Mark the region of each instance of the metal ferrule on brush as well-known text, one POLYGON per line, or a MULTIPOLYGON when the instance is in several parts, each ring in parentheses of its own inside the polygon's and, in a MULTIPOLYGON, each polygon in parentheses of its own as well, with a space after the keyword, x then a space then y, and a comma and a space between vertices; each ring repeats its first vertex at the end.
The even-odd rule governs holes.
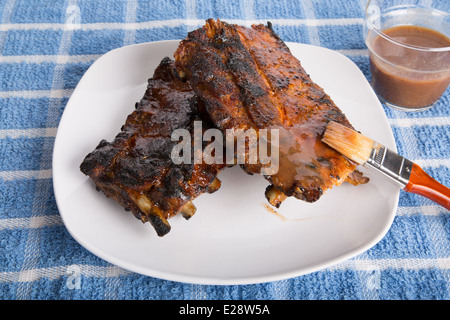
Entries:
POLYGON ((379 143, 375 142, 371 153, 366 163, 371 166, 377 169, 397 183, 403 188, 405 188, 409 181, 413 164, 410 160, 408 160, 387 148, 379 143))

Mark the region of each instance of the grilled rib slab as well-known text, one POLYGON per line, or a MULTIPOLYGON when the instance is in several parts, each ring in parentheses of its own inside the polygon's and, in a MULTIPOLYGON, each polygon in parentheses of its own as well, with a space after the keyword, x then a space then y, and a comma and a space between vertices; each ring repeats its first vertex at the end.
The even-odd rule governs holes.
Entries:
MULTIPOLYGON (((315 84, 303 68, 299 60, 294 57, 287 46, 272 29, 271 25, 254 25, 250 28, 226 23, 219 20, 209 19, 203 27, 189 33, 187 38, 182 41, 174 56, 177 69, 191 84, 193 89, 205 105, 205 109, 216 126, 223 131, 241 129, 278 129, 280 138, 279 159, 279 169, 277 173, 265 177, 270 183, 265 195, 273 205, 278 206, 289 195, 308 202, 315 202, 321 197, 324 191, 342 183, 346 180, 354 184, 364 183, 369 180, 355 170, 356 165, 323 143, 321 138, 328 122, 332 120, 347 126, 352 127, 345 116, 321 87, 315 84)), ((261 164, 247 164, 242 167, 249 173, 261 173, 261 164)))
MULTIPOLYGON (((111 143, 103 139, 94 150, 86 156, 80 167, 81 171, 93 180, 97 188, 120 203, 126 210, 131 212, 143 222, 150 222, 160 237, 167 234, 171 228, 168 219, 181 212, 185 218, 189 218, 196 210, 191 201, 203 193, 216 191, 220 186, 220 182, 216 177, 222 165, 195 164, 192 160, 191 164, 173 164, 171 157, 171 151, 178 142, 170 140, 174 129, 185 129, 192 133, 194 121, 200 120, 198 100, 190 85, 179 78, 171 59, 165 58, 156 69, 141 101, 136 104, 136 110, 128 116, 124 125, 111 143)), ((203 128, 207 129, 208 122, 203 119, 203 128)))

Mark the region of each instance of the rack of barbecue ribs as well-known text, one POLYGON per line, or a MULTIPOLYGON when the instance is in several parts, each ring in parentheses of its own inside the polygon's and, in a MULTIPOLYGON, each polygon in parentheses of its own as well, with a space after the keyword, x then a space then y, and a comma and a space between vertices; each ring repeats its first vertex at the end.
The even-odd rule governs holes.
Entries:
POLYGON ((278 170, 271 173, 264 171, 266 163, 239 163, 248 174, 263 174, 270 183, 264 195, 273 206, 279 207, 286 198, 292 196, 307 202, 316 202, 325 191, 346 181, 356 185, 369 181, 356 168, 355 164, 323 143, 321 138, 329 121, 335 121, 352 128, 348 120, 327 94, 308 75, 283 41, 276 35, 271 26, 255 25, 249 28, 209 19, 203 27, 193 31, 182 41, 174 55, 174 59, 164 58, 150 80, 143 98, 136 106, 136 110, 128 116, 125 124, 112 142, 102 140, 95 150, 88 154, 80 166, 81 171, 93 180, 97 188, 116 201, 142 221, 151 223, 160 237, 170 231, 168 219, 179 213, 188 219, 196 210, 192 201, 202 194, 216 191, 221 185, 217 176, 226 165, 219 163, 175 164, 170 155, 177 142, 170 139, 174 129, 185 129, 192 133, 196 120, 202 121, 202 129, 215 128, 226 134, 227 131, 275 129, 279 132, 278 153, 278 170))
MULTIPOLYGON (((268 26, 254 25, 250 28, 226 23, 219 20, 208 19, 203 27, 193 31, 181 42, 174 56, 176 67, 181 75, 189 81, 216 127, 222 130, 279 129, 279 169, 275 174, 264 176, 270 183, 266 190, 266 197, 271 204, 278 207, 289 195, 308 202, 316 202, 325 191, 346 181, 356 185, 369 181, 359 171, 355 170, 356 164, 324 144, 321 138, 328 122, 332 120, 352 128, 348 120, 323 89, 313 82, 300 63, 291 53, 288 47, 273 30, 269 22, 268 26)), ((262 163, 240 165, 250 174, 261 173, 262 163)))
POLYGON ((86 156, 80 167, 81 171, 93 180, 97 189, 103 191, 106 196, 114 199, 143 222, 150 222, 159 237, 168 233, 171 227, 167 220, 180 212, 188 220, 197 210, 191 201, 204 192, 212 193, 220 187, 220 181, 216 178, 223 165, 217 164, 208 165, 204 163, 196 164, 192 160, 190 164, 174 164, 171 159, 171 151, 177 142, 170 139, 174 129, 185 129, 192 133, 194 120, 202 120, 203 128, 207 129, 207 122, 200 118, 199 103, 189 84, 179 78, 171 59, 164 58, 150 79, 144 96, 140 102, 136 103, 136 109, 127 117, 126 122, 112 142, 102 140, 94 150, 86 156))

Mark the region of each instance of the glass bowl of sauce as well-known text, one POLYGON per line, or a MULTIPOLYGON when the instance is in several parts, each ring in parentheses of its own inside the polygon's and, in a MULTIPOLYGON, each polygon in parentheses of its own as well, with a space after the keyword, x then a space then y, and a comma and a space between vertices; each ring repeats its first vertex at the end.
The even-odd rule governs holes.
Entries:
POLYGON ((439 100, 450 84, 450 4, 450 0, 436 1, 380 0, 369 0, 367 4, 364 28, 365 41, 369 51, 371 74, 371 83, 379 98, 389 106, 399 109, 408 111, 428 109, 439 100), (430 6, 423 6, 426 1, 430 6))

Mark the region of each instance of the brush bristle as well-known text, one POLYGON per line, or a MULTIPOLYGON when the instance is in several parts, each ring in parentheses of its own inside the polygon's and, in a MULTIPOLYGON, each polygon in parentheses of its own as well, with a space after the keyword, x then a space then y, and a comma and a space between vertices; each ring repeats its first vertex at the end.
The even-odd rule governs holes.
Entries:
POLYGON ((324 134, 322 141, 349 159, 361 165, 367 161, 373 148, 374 142, 373 140, 347 127, 336 122, 332 121, 328 125, 324 134))

